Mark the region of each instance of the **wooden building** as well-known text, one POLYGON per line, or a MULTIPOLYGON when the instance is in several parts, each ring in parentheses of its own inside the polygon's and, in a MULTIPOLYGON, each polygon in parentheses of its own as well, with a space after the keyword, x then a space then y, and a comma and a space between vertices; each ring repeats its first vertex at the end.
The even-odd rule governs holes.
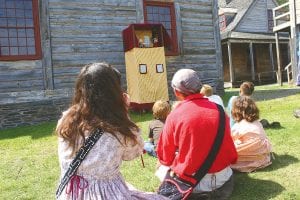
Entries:
MULTIPOLYGON (((240 83, 244 81, 251 81, 257 84, 262 84, 272 82, 276 82, 278 76, 277 71, 276 49, 274 33, 273 32, 273 20, 272 9, 277 6, 276 0, 219 0, 219 11, 220 27, 222 43, 223 64, 224 72, 224 81, 229 82, 234 86, 239 86, 240 83)), ((288 48, 288 41, 287 37, 282 37, 280 41, 282 44, 280 49, 282 58, 281 61, 283 65, 287 64, 289 55, 288 48)))
POLYGON ((81 67, 87 63, 105 61, 115 66, 123 75, 123 83, 125 87, 125 63, 122 36, 122 30, 132 23, 162 23, 170 35, 172 44, 166 53, 166 60, 168 81, 179 68, 192 68, 198 72, 204 83, 212 84, 217 92, 223 92, 223 72, 221 55, 217 0, 157 0, 153 1, 143 0, 72 0, 0 0, 0 128, 13 127, 20 125, 38 123, 42 121, 57 119, 60 114, 68 105, 71 97, 75 79, 81 67))
MULTIPOLYGON (((291 51, 290 61, 288 65, 282 65, 280 61, 282 57, 280 51, 278 51, 277 56, 278 63, 280 63, 278 66, 279 72, 283 70, 287 70, 287 75, 288 81, 292 84, 300 85, 300 63, 299 65, 300 59, 300 0, 287 0, 287 2, 273 9, 274 25, 273 31, 275 32, 277 49, 281 47, 281 45, 278 41, 280 40, 280 33, 288 33, 289 35, 290 43, 289 41, 290 47, 290 53, 291 51)), ((278 83, 282 84, 282 80, 280 78, 278 83)))

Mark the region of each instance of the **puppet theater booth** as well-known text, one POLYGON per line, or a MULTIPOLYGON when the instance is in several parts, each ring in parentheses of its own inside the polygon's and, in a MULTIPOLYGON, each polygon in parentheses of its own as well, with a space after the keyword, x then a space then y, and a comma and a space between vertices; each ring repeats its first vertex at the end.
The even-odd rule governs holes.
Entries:
POLYGON ((122 31, 125 56, 127 88, 127 91, 130 97, 130 106, 133 111, 150 111, 155 101, 160 100, 169 101, 167 79, 167 75, 165 55, 165 48, 169 48, 171 44, 170 38, 165 28, 160 24, 132 24, 122 31))

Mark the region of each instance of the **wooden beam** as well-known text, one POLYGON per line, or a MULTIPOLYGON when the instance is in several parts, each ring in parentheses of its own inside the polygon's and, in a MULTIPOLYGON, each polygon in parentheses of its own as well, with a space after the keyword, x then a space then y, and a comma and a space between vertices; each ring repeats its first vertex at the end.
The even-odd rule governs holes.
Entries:
POLYGON ((251 43, 249 44, 250 54, 251 68, 251 73, 252 81, 255 81, 255 69, 254 60, 253 47, 253 43, 251 43))
POLYGON ((224 68, 222 60, 222 49, 220 32, 218 12, 218 0, 214 0, 212 1, 213 3, 213 25, 215 45, 216 55, 216 67, 218 71, 218 84, 216 87, 217 91, 221 91, 222 94, 224 92, 224 88, 218 88, 219 85, 224 86, 224 72, 223 68, 224 68))
POLYGON ((233 83, 235 78, 234 76, 234 72, 232 60, 231 44, 229 41, 227 44, 228 52, 229 66, 230 78, 230 82, 233 83))
POLYGON ((290 29, 290 47, 292 70, 292 83, 296 83, 297 81, 297 73, 298 75, 297 68, 298 70, 297 61, 297 25, 296 18, 297 20, 296 13, 296 4, 299 4, 298 1, 292 0, 290 4, 289 3, 290 14, 291 12, 290 19, 290 24, 291 22, 290 29))
POLYGON ((144 19, 143 6, 143 1, 136 1, 136 22, 139 23, 144 23, 144 19))
MULTIPOLYGON (((252 42, 256 44, 259 44, 274 43, 275 45, 276 41, 275 43, 275 38, 268 40, 253 40, 233 38, 230 38, 230 42, 233 43, 250 43, 252 42)), ((287 44, 289 43, 289 39, 284 39, 284 41, 281 37, 280 44, 287 44)), ((223 40, 222 43, 222 45, 226 45, 228 41, 223 40)))
POLYGON ((277 83, 281 86, 282 86, 282 82, 281 67, 281 62, 280 53, 279 38, 278 32, 275 32, 276 47, 277 59, 277 67, 278 65, 277 74, 277 83))
POLYGON ((274 80, 275 76, 274 72, 275 70, 275 66, 273 52, 273 45, 271 42, 269 45, 269 51, 270 61, 271 67, 271 71, 273 71, 272 77, 274 80))
POLYGON ((53 69, 52 58, 52 47, 51 40, 49 14, 49 1, 47 0, 43 0, 45 1, 40 1, 40 6, 39 10, 40 14, 40 28, 41 42, 43 55, 42 60, 43 73, 44 85, 44 89, 48 90, 52 90, 55 88, 54 81, 53 69))

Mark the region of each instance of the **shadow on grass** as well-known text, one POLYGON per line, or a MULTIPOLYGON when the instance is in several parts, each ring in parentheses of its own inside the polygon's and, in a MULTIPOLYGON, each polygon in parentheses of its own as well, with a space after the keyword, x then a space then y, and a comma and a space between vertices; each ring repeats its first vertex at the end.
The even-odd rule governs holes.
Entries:
MULTIPOLYGON (((297 94, 300 94, 300 86, 299 88, 285 89, 279 89, 261 90, 255 90, 253 94, 253 98, 257 101, 268 100, 279 98, 281 98, 297 94)), ((236 91, 226 91, 225 95, 223 96, 223 100, 226 106, 228 101, 231 96, 238 96, 240 92, 236 91)))
POLYGON ((55 129, 56 123, 57 122, 47 122, 49 123, 38 124, 40 125, 25 126, 14 128, 7 129, 3 130, 0 131, 0 140, 7 139, 12 139, 20 137, 29 136, 31 136, 31 139, 37 139, 53 135, 55 129))
POLYGON ((250 177, 249 177, 247 173, 235 173, 235 184, 233 193, 230 199, 233 200, 255 200, 253 199, 265 200, 272 199, 278 195, 283 191, 286 189, 281 185, 280 184, 273 181, 267 180, 254 179, 250 177))
POLYGON ((299 162, 299 159, 293 156, 287 154, 279 155, 275 153, 274 154, 275 159, 272 160, 272 164, 269 166, 265 168, 258 170, 259 171, 266 172, 271 171, 285 167, 291 164, 299 162))
POLYGON ((131 111, 130 114, 131 119, 136 123, 147 121, 149 121, 153 119, 153 116, 151 112, 144 112, 138 113, 140 112, 135 112, 131 111))
POLYGON ((281 98, 297 94, 300 94, 300 88, 296 88, 292 89, 285 89, 267 90, 262 90, 254 91, 253 96, 253 97, 256 101, 269 100, 279 98, 281 98))

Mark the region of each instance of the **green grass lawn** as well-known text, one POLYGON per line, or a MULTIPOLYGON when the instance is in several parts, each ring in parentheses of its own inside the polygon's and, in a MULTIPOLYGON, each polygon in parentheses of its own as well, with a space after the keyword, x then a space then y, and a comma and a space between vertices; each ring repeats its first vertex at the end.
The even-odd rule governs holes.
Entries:
MULTIPOLYGON (((279 90, 277 86, 265 86, 263 87, 256 87, 254 98, 256 99, 261 112, 261 117, 269 120, 270 122, 277 121, 281 123, 282 128, 278 129, 267 129, 266 131, 273 145, 273 149, 275 153, 275 159, 272 165, 262 170, 252 173, 238 173, 235 177, 235 188, 231 199, 236 200, 249 200, 256 199, 260 200, 275 199, 284 199, 288 200, 293 199, 300 199, 300 123, 300 119, 293 117, 293 110, 300 107, 300 92, 299 88, 292 88, 285 86, 279 90)), ((22 127, 0 131, 0 172, 1 176, 0 183, 0 199, 54 199, 54 195, 58 181, 59 171, 57 153, 57 142, 53 132, 55 126, 55 122, 51 123, 46 123, 36 126, 22 127)), ((143 155, 145 168, 142 167, 142 163, 140 158, 133 161, 123 162, 122 172, 126 180, 138 188, 147 191, 155 191, 159 185, 159 181, 154 175, 156 160, 148 155, 143 155)), ((146 140, 148 123, 152 118, 151 114, 147 113, 145 114, 131 114, 132 118, 143 129, 143 136, 146 140)), ((224 97, 225 105, 228 99, 231 95, 237 94, 237 89, 226 90, 224 97)))

